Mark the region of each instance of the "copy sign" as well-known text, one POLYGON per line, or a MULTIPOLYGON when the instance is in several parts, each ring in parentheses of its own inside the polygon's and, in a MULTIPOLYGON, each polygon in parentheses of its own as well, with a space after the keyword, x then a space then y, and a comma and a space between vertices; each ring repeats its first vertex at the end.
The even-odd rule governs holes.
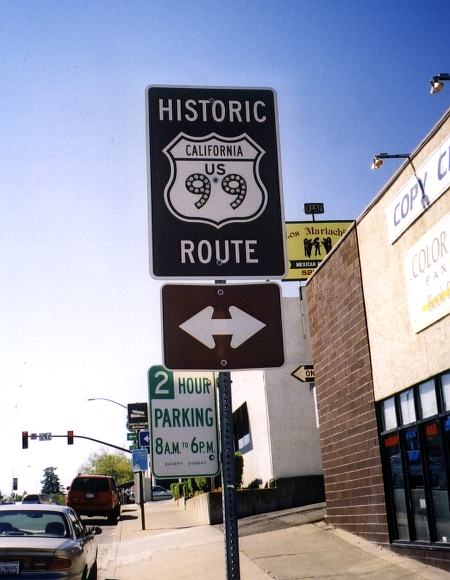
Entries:
POLYGON ((218 432, 214 377, 213 373, 181 373, 173 372, 161 365, 150 367, 148 374, 149 386, 151 440, 151 462, 153 474, 159 478, 169 478, 207 476, 215 476, 219 470, 218 432))

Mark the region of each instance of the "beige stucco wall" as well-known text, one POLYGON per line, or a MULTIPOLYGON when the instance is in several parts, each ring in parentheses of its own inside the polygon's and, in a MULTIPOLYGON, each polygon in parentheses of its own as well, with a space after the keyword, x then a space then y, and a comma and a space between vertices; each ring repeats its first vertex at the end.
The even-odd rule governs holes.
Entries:
POLYGON ((232 384, 232 399, 233 411, 247 401, 247 405, 252 443, 252 449, 244 454, 244 466, 243 483, 245 487, 254 479, 261 479, 264 483, 272 479, 273 475, 271 449, 269 437, 269 430, 267 413, 264 371, 256 371, 231 372, 232 384))
MULTIPOLYGON (((418 333, 413 330, 408 306, 405 267, 405 254, 414 243, 425 234, 450 211, 450 194, 449 189, 438 199, 393 243, 389 241, 386 220, 386 212, 389 205, 413 174, 411 166, 408 162, 396 180, 357 224, 358 239, 372 363, 375 399, 378 400, 424 380, 450 367, 450 316, 445 317, 418 333)), ((421 166, 431 154, 450 135, 450 120, 448 119, 414 157, 413 162, 419 174, 421 166)), ((382 170, 387 170, 389 161, 386 162, 382 170)))
POLYGON ((306 301, 295 298, 283 298, 283 317, 285 336, 286 364, 283 368, 266 371, 247 371, 232 373, 232 385, 233 409, 238 408, 243 402, 247 401, 253 449, 244 455, 244 486, 258 478, 265 482, 273 478, 291 477, 301 475, 316 475, 322 473, 319 437, 319 431, 316 425, 313 394, 309 387, 309 383, 304 383, 290 375, 302 364, 312 364, 312 357, 306 301))

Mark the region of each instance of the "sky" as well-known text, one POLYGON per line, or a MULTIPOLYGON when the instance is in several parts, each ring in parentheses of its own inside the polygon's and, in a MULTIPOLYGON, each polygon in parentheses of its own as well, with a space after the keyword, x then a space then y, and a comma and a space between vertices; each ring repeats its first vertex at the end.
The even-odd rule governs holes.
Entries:
MULTIPOLYGON (((149 276, 145 89, 149 85, 272 87, 277 95, 285 220, 308 220, 302 211, 304 202, 324 202, 326 220, 356 220, 402 163, 388 160, 377 173, 369 168, 375 152, 411 153, 450 105, 450 86, 431 97, 428 82, 435 73, 450 72, 450 42, 444 24, 450 22, 449 0, 258 0, 187 0, 158 2, 150 0, 0 0, 0 448, 0 491, 9 495, 13 477, 18 477, 18 492, 38 490, 46 466, 56 467, 62 484, 67 486, 91 453, 108 449, 77 437, 72 447, 62 438, 30 442, 28 451, 21 448, 21 431, 65 435, 68 430, 126 448, 126 403, 147 401, 147 369, 161 363, 160 282, 149 276)), ((298 294, 298 282, 282 283, 285 296, 298 294)))

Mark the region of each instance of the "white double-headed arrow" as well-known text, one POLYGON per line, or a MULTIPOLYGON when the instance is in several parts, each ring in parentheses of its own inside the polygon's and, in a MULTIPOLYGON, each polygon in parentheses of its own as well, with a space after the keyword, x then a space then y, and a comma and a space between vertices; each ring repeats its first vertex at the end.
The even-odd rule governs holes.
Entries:
POLYGON ((230 346, 234 349, 237 348, 267 325, 235 306, 229 306, 230 319, 213 319, 214 310, 214 306, 208 306, 186 321, 178 326, 187 333, 210 349, 215 348, 215 344, 214 335, 232 335, 230 346))

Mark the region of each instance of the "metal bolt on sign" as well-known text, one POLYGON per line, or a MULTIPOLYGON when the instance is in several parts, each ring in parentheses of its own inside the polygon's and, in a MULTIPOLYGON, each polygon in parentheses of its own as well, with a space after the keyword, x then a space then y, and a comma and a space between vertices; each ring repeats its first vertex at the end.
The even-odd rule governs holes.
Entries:
POLYGON ((219 401, 220 423, 221 451, 222 473, 222 494, 224 533, 226 556, 226 580, 240 580, 239 548, 235 488, 234 438, 233 433, 232 408, 231 379, 230 372, 220 371, 219 376, 219 401))

